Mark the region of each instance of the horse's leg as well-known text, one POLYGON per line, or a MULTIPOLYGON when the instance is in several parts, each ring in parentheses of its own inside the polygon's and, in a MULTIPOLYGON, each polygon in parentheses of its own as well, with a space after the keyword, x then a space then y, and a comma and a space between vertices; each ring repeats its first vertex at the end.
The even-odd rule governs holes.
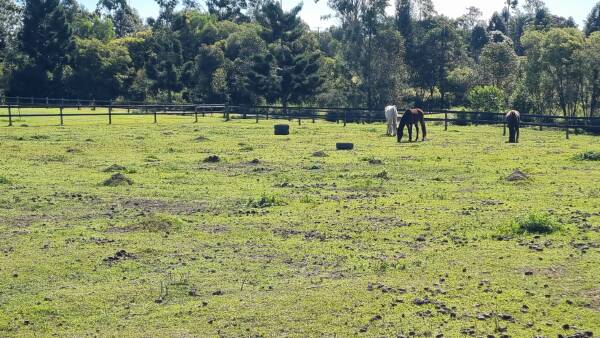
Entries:
POLYGON ((416 133, 415 142, 418 142, 419 136, 419 127, 418 123, 415 123, 416 133))
POLYGON ((413 142, 412 139, 413 126, 412 123, 410 123, 406 126, 408 127, 409 141, 411 143, 413 142))
POLYGON ((520 133, 520 128, 518 125, 516 128, 516 143, 519 143, 520 133))
POLYGON ((401 143, 403 136, 404 130, 404 126, 402 122, 400 122, 400 124, 397 130, 397 137, 398 143, 401 143))

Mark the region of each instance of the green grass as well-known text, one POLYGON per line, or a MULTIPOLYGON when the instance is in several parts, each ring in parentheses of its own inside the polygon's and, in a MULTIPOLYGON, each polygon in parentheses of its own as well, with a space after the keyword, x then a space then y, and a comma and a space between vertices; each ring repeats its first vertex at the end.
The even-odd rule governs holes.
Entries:
POLYGON ((291 124, 291 136, 273 137, 273 121, 234 120, 226 123, 216 116, 203 118, 195 125, 192 117, 158 117, 159 124, 152 124, 152 117, 114 117, 110 127, 104 117, 66 118, 64 128, 53 118, 23 118, 12 128, 0 126, 0 257, 0 336, 222 336, 226 337, 321 336, 394 336, 398 335, 435 336, 487 335, 521 337, 571 335, 581 330, 600 334, 600 169, 597 162, 577 160, 576 155, 588 151, 599 139, 580 135, 566 141, 563 132, 523 129, 520 145, 509 145, 498 127, 455 127, 429 126, 430 142, 398 145, 384 134, 386 126, 349 124, 346 128, 326 122, 291 124), (551 222, 535 220, 526 232, 498 236, 507 225, 531 214, 547 215, 551 222), (101 184, 116 173, 125 174, 134 184, 112 187, 101 184), (531 178, 525 183, 505 180, 517 167, 531 178), (569 230, 537 234, 539 225, 558 224, 569 230), (354 142, 355 151, 335 151, 335 142, 354 142), (220 162, 203 162, 215 154, 220 162), (329 156, 312 156, 319 151, 329 156))
POLYGON ((565 229, 562 225, 554 220, 548 215, 544 214, 533 213, 525 217, 521 217, 513 224, 512 229, 514 233, 521 234, 550 234, 565 229))

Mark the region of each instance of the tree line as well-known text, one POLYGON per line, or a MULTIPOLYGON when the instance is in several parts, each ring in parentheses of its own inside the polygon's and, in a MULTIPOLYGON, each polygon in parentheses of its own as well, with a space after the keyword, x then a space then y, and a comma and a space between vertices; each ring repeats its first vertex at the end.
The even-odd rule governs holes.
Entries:
POLYGON ((487 19, 477 7, 469 7, 460 18, 450 18, 437 11, 430 0, 327 0, 339 24, 320 31, 311 30, 300 18, 301 5, 286 12, 275 0, 155 0, 161 9, 158 16, 145 20, 124 0, 99 0, 95 9, 89 11, 74 0, 0 0, 0 92, 9 96, 176 102, 246 104, 276 103, 284 105, 313 104, 323 106, 380 108, 389 104, 435 108, 465 108, 483 111, 498 111, 511 108, 527 113, 595 116, 600 108, 600 2, 592 10, 581 30, 572 19, 552 14, 542 0, 507 0, 504 7, 487 19), (391 4, 395 9, 393 16, 385 11, 391 4))

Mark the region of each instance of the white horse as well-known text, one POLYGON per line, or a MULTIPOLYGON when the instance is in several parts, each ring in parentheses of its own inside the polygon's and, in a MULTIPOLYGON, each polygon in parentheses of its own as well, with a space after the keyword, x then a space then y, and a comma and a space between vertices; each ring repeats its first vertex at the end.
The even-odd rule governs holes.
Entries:
POLYGON ((387 106, 385 109, 385 115, 387 123, 387 135, 390 136, 395 136, 397 135, 398 123, 398 114, 397 107, 395 106, 387 106))

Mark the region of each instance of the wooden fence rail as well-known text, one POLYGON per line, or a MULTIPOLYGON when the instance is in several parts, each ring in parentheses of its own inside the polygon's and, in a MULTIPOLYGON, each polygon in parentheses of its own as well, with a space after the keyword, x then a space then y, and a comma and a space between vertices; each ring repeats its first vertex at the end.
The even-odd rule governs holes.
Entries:
MULTIPOLYGON (((158 116, 176 115, 181 116, 194 116, 194 122, 198 122, 198 116, 221 114, 226 121, 234 118, 255 119, 257 123, 262 119, 285 119, 289 121, 297 120, 300 125, 304 119, 314 122, 319 119, 337 123, 341 123, 345 126, 349 123, 362 123, 385 122, 383 109, 375 111, 364 108, 330 107, 294 107, 272 106, 247 106, 220 104, 181 104, 137 102, 119 102, 94 100, 9 97, 2 97, 0 101, 0 109, 6 110, 7 114, 0 114, 0 118, 8 118, 8 126, 14 126, 15 118, 58 117, 61 126, 67 117, 108 116, 108 124, 112 124, 114 117, 123 116, 142 116, 153 115, 153 123, 158 123, 158 116), (44 112, 36 113, 31 111, 38 109, 57 109, 59 114, 44 112), (86 107, 92 110, 87 113, 79 112, 86 107), (97 109, 106 109, 106 113, 98 112, 97 109)), ((531 126, 564 129, 568 138, 570 129, 579 129, 600 132, 600 117, 586 117, 539 115, 521 115, 522 125, 531 126)), ((473 112, 446 110, 432 110, 426 113, 426 120, 432 122, 443 122, 446 130, 450 124, 483 124, 502 125, 506 126, 503 113, 488 112, 473 112)))

